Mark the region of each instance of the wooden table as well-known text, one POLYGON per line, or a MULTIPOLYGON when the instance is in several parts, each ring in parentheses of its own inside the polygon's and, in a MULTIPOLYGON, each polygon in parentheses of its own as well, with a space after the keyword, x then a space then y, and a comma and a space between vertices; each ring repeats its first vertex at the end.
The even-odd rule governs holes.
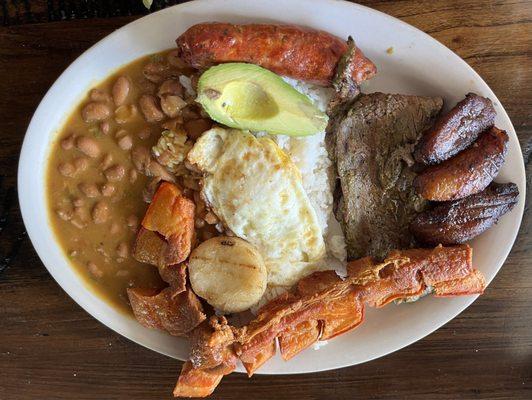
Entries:
MULTIPOLYGON (((38 258, 24 230, 17 204, 16 171, 20 148, 28 122, 44 93, 64 69, 84 50, 117 28, 137 18, 143 11, 140 2, 40 1, 30 2, 10 0, 0 2, 0 12, 4 25, 0 30, 0 252, 0 400, 35 399, 168 399, 182 363, 132 343, 100 324, 72 301, 52 279, 38 258), (103 3, 114 3, 111 10, 104 10, 103 3), (61 18, 88 18, 74 21, 61 18)), ((532 216, 526 212, 519 236, 505 265, 482 297, 453 321, 414 345, 383 358, 361 365, 323 373, 286 376, 255 376, 251 381, 241 374, 234 374, 225 378, 213 397, 219 399, 305 399, 532 399, 532 216)), ((461 56, 487 81, 507 110, 518 133, 529 178, 532 171, 530 156, 532 146, 532 1, 489 0, 403 1, 367 0, 362 3, 399 18, 427 32, 461 56)), ((158 2, 157 8, 172 2, 158 2)))

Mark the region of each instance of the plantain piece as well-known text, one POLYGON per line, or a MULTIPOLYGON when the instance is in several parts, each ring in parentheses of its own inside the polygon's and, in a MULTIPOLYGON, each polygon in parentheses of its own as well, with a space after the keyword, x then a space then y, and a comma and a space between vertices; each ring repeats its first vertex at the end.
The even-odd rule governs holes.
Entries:
POLYGON ((491 227, 503 215, 512 209, 518 201, 519 192, 516 184, 512 183, 499 184, 494 182, 483 191, 469 197, 455 201, 441 203, 432 209, 421 213, 410 223, 410 230, 418 241, 431 246, 441 244, 445 245, 460 244, 472 239, 491 227))
POLYGON ((495 121, 496 112, 490 99, 482 97, 474 93, 468 93, 464 100, 460 101, 456 106, 447 113, 438 118, 433 126, 426 131, 416 146, 413 154, 416 161, 423 164, 436 164, 448 159, 470 146, 478 137, 480 133, 493 126, 495 121))
POLYGON ((478 193, 486 188, 497 174, 504 161, 507 148, 508 136, 505 131, 493 127, 480 135, 476 142, 464 151, 440 164, 428 167, 415 178, 413 184, 416 192, 427 200, 440 201, 447 201, 460 199, 478 193))

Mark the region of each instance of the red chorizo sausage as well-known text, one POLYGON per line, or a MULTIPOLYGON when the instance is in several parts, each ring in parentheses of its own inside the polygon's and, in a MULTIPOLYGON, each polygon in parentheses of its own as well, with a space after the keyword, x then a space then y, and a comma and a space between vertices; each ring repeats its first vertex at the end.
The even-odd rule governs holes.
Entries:
MULTIPOLYGON (((246 62, 259 65, 278 74, 323 85, 331 85, 338 62, 347 49, 347 44, 339 38, 327 32, 309 29, 291 25, 254 24, 242 25, 214 22, 194 25, 181 35, 176 41, 181 56, 186 63, 195 68, 199 69, 225 62, 246 62)), ((357 84, 376 75, 376 66, 357 48, 354 62, 353 77, 357 84)))

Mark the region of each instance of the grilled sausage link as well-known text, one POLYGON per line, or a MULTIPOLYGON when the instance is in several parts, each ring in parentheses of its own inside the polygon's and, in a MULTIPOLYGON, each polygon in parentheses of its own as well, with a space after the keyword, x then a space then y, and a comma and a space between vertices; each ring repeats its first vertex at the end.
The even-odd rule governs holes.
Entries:
MULTIPOLYGON (((330 85, 334 76, 337 65, 341 57, 347 50, 347 44, 339 38, 326 32, 289 25, 256 24, 240 25, 214 22, 194 25, 181 35, 176 41, 181 56, 186 63, 195 68, 200 69, 224 62, 245 62, 259 65, 278 74, 323 85, 330 85)), ((357 48, 353 63, 353 77, 357 84, 375 75, 377 67, 357 48)))
POLYGON ((435 164, 443 161, 453 156, 466 148, 478 138, 479 134, 488 128, 494 125, 496 112, 490 99, 476 95, 478 94, 470 93, 446 114, 440 116, 432 127, 423 134, 414 151, 414 157, 416 161, 425 164, 435 164))
POLYGON ((517 186, 513 183, 500 184, 492 183, 483 191, 469 197, 455 201, 441 203, 432 209, 421 213, 411 222, 410 230, 418 241, 430 246, 440 244, 447 245, 463 243, 472 239, 486 230, 496 223, 500 217, 512 209, 518 201, 519 193, 517 186))
POLYGON ((508 136, 505 131, 494 127, 481 134, 475 143, 465 150, 440 164, 428 167, 416 177, 413 183, 417 193, 426 199, 436 201, 447 201, 460 199, 482 191, 489 185, 498 172, 503 163, 507 148, 508 136))

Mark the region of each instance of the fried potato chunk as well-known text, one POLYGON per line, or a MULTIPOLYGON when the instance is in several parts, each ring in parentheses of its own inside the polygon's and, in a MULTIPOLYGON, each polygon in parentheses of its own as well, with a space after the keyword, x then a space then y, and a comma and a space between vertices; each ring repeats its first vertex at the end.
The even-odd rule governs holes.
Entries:
POLYGON ((260 254, 254 246, 242 239, 235 237, 223 237, 219 236, 208 240, 200 244, 191 254, 189 262, 189 274, 192 287, 196 293, 214 307, 224 312, 239 312, 247 309, 258 302, 264 293, 267 282, 267 271, 263 260, 260 254))

